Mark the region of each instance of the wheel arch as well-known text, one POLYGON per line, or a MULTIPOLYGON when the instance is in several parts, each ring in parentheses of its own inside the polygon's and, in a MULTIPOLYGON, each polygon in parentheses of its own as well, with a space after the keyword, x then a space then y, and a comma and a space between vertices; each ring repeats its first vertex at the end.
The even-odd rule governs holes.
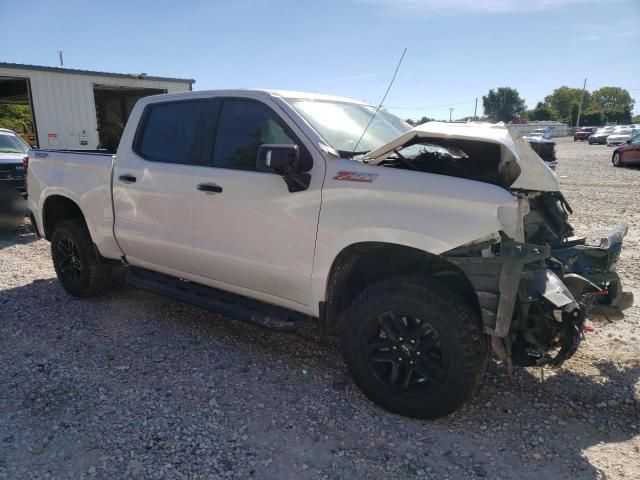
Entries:
POLYGON ((54 194, 47 197, 43 203, 42 212, 43 234, 46 239, 50 241, 56 226, 60 222, 64 220, 75 219, 80 219, 86 224, 86 218, 80 206, 73 200, 66 196, 58 194, 54 194))
POLYGON ((410 275, 425 279, 425 281, 436 279, 439 285, 455 292, 469 302, 478 314, 478 318, 481 323, 480 307, 474 287, 464 272, 457 266, 440 256, 406 245, 382 242, 358 242, 343 248, 333 261, 327 279, 324 300, 320 307, 320 320, 323 331, 329 334, 337 333, 349 304, 368 286, 390 276, 410 275))

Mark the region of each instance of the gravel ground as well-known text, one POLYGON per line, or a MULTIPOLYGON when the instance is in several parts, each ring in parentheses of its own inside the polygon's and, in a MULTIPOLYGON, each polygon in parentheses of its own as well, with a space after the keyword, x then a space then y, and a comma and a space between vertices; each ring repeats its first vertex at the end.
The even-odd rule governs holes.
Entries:
MULTIPOLYGON (((622 321, 599 323, 577 354, 559 370, 535 368, 519 369, 510 383, 502 365, 490 364, 483 387, 461 411, 438 421, 416 421, 385 412, 367 401, 348 377, 334 341, 319 337, 314 329, 287 335, 255 327, 131 287, 89 300, 76 300, 65 293, 56 281, 47 244, 24 232, 0 238, 0 479, 55 478, 236 478, 297 479, 492 478, 545 479, 640 478, 640 363, 638 351, 640 308, 632 307, 622 321)), ((640 214, 636 203, 640 196, 640 169, 615 169, 610 162, 611 149, 561 139, 558 143, 560 165, 558 170, 565 194, 576 211, 572 220, 576 230, 592 239, 621 220, 631 225, 619 267, 627 288, 640 295, 640 214)))

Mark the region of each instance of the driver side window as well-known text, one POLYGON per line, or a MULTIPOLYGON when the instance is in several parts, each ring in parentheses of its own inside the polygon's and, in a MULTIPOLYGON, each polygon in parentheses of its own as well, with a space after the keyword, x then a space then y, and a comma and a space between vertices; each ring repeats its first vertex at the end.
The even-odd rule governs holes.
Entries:
POLYGON ((241 99, 224 99, 219 118, 213 156, 213 167, 247 170, 256 170, 256 161, 258 149, 262 144, 297 144, 293 136, 277 115, 267 106, 257 101, 241 99))

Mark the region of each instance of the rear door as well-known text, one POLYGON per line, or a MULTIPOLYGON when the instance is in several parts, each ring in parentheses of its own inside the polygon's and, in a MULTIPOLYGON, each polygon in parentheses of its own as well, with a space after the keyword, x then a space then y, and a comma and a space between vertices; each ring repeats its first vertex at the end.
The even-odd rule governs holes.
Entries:
POLYGON ((199 171, 200 183, 216 188, 216 192, 198 192, 192 203, 193 223, 192 239, 194 252, 198 259, 195 272, 221 288, 252 296, 293 308, 297 305, 309 305, 310 284, 325 165, 324 159, 299 129, 286 116, 279 106, 270 100, 246 98, 222 98, 214 145, 209 158, 209 167, 199 171), (291 193, 280 175, 256 171, 255 165, 258 148, 261 144, 297 144, 301 150, 302 170, 311 173, 311 182, 308 190, 291 193))
POLYGON ((198 261, 191 247, 194 221, 192 205, 194 201, 201 200, 200 192, 196 191, 196 181, 206 169, 207 156, 204 151, 210 149, 212 125, 216 117, 215 104, 212 100, 204 98, 148 104, 143 113, 132 145, 119 149, 113 179, 113 192, 115 215, 115 233, 119 244, 131 264, 175 274, 193 271, 198 261))

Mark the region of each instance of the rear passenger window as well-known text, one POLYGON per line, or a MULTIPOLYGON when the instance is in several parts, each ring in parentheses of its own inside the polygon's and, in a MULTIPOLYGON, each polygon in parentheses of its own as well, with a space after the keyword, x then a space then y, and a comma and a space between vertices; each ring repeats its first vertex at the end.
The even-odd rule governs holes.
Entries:
POLYGON ((259 146, 263 144, 292 144, 296 143, 278 116, 269 107, 256 101, 236 99, 224 100, 220 115, 215 143, 213 166, 225 168, 248 170, 255 170, 256 159, 259 146))
POLYGON ((147 160, 166 163, 187 164, 202 164, 196 145, 203 124, 202 120, 207 110, 207 101, 181 101, 183 102, 160 103, 149 106, 144 120, 143 127, 136 142, 135 151, 147 160))

